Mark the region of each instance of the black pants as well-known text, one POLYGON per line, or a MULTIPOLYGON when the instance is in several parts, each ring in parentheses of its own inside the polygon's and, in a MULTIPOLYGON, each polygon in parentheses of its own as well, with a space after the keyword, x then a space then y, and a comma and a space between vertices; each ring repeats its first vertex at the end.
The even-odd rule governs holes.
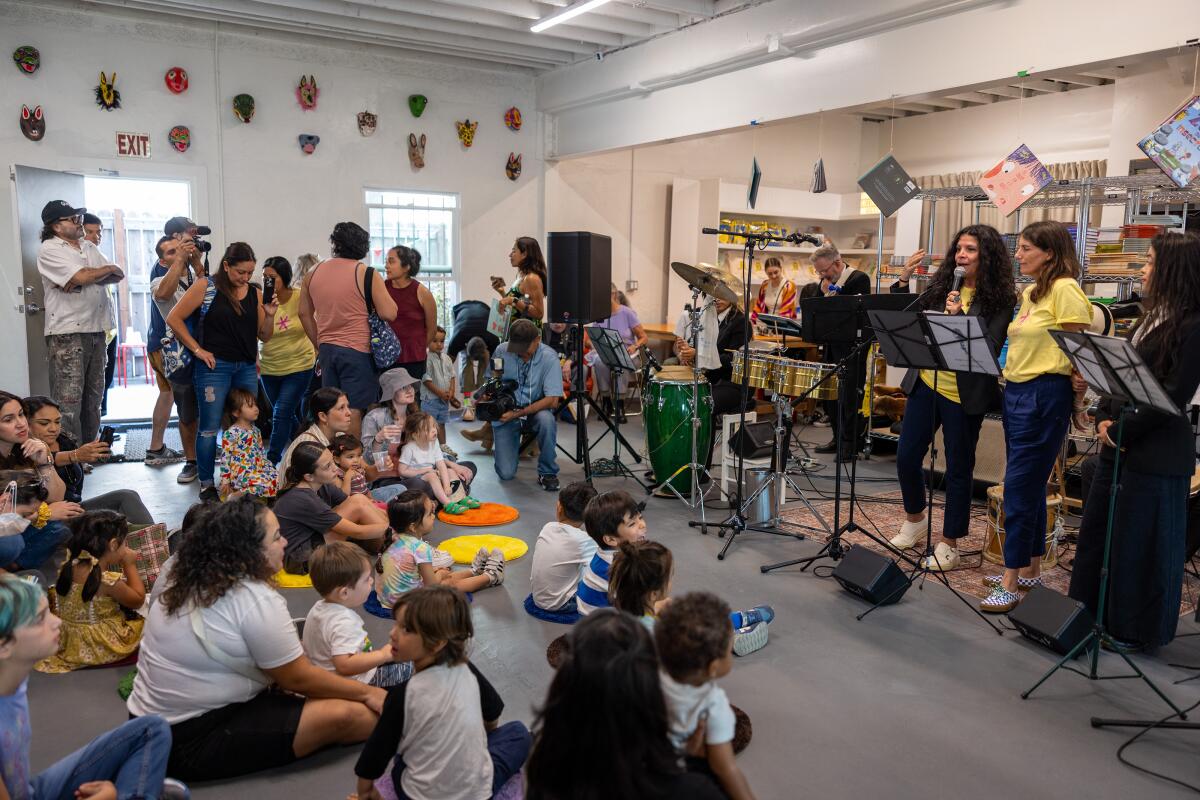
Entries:
POLYGON ((101 404, 101 417, 107 415, 107 397, 108 391, 112 386, 114 379, 116 363, 117 346, 118 342, 115 335, 112 340, 108 342, 106 353, 105 382, 105 387, 101 404))
MULTIPOLYGON (((843 453, 848 455, 861 449, 866 436, 866 423, 859 412, 862 402, 861 393, 865 383, 867 352, 864 348, 847 365, 846 378, 839 384, 839 399, 823 401, 823 407, 830 422, 834 437, 841 439, 843 453)), ((851 353, 851 345, 826 345, 825 363, 836 364, 851 353)))

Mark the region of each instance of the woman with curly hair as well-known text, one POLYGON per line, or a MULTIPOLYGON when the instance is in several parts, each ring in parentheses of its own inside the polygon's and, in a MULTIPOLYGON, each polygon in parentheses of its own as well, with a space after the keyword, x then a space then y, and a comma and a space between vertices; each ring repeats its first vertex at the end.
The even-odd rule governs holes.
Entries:
MULTIPOLYGON (((984 374, 909 369, 901 384, 908 396, 896 463, 907 519, 890 544, 901 549, 916 546, 926 538, 926 490, 923 477, 923 462, 939 426, 942 430, 946 457, 945 482, 946 502, 941 538, 932 555, 922 560, 922 566, 935 570, 953 570, 961 564, 956 541, 968 533, 975 452, 985 413, 999 405, 998 379, 984 374)), ((923 310, 980 317, 994 355, 1000 352, 1015 305, 1014 277, 1009 256, 999 232, 987 225, 970 225, 957 232, 942 263, 916 305, 923 310), (956 269, 965 270, 960 290, 951 291, 956 269)), ((910 277, 926 253, 919 250, 909 258, 901 276, 891 288, 892 292, 907 292, 910 277)))
POLYGON ((210 780, 235 776, 288 764, 330 745, 364 742, 376 723, 385 691, 315 667, 305 656, 285 600, 275 588, 272 577, 281 569, 285 545, 274 513, 247 496, 204 510, 181 544, 165 590, 151 608, 145 627, 134 690, 126 705, 135 718, 152 714, 164 717, 172 727, 171 773, 192 780, 210 780))

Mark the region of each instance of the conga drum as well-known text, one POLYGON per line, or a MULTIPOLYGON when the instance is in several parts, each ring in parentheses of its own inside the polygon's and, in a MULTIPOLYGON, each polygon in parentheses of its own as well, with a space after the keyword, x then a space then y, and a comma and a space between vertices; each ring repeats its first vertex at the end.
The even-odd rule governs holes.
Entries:
MULTIPOLYGON (((983 556, 990 562, 1003 565, 1004 561, 1005 520, 1003 506, 1003 483, 988 488, 987 493, 988 500, 987 523, 983 556)), ((1053 568, 1057 563, 1057 544, 1062 532, 1062 519, 1061 512, 1063 501, 1061 495, 1051 495, 1046 497, 1047 511, 1047 521, 1045 545, 1045 552, 1041 560, 1042 569, 1053 568)))
POLYGON ((700 376, 698 384, 694 386, 692 368, 683 366, 668 366, 652 376, 643 391, 643 414, 649 458, 657 485, 666 482, 682 495, 691 492, 691 469, 686 467, 692 460, 692 415, 695 408, 700 424, 696 434, 696 461, 702 464, 707 460, 712 426, 712 405, 711 388, 705 376, 700 376))

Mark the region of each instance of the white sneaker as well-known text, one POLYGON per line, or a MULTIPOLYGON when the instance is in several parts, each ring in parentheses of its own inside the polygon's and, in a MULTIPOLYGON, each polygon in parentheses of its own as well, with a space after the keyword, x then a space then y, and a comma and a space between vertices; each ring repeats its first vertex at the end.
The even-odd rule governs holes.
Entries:
POLYGON ((888 542, 894 547, 898 549, 907 549, 913 547, 920 541, 924 540, 927 528, 927 522, 925 518, 916 522, 905 521, 902 525, 900 532, 888 542))
POLYGON ((922 558, 920 564, 922 568, 937 571, 950 571, 956 569, 960 566, 961 560, 957 549, 943 542, 939 542, 936 546, 933 555, 922 558))

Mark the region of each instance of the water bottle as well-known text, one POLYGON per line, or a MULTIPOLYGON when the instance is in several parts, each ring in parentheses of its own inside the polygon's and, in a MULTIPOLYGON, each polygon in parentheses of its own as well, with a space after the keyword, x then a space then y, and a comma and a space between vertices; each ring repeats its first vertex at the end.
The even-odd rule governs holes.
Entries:
POLYGON ((765 605, 757 606, 745 611, 740 611, 731 613, 731 618, 734 629, 739 630, 751 626, 758 622, 769 623, 774 619, 775 613, 772 607, 765 605))

